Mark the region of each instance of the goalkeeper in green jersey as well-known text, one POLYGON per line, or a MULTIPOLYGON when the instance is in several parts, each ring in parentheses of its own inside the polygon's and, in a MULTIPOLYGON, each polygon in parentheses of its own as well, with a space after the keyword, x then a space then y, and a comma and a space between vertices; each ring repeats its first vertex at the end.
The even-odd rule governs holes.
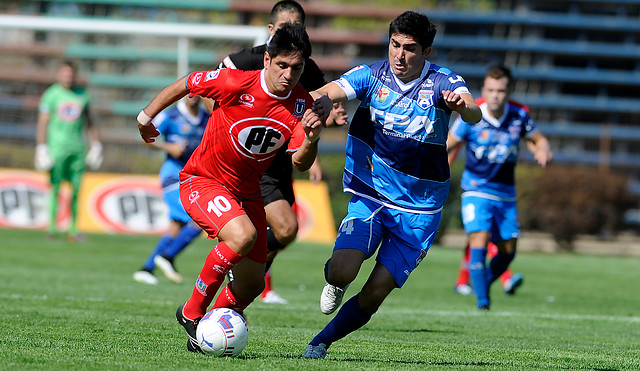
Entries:
POLYGON ((97 129, 90 119, 89 110, 90 97, 84 88, 75 85, 76 70, 72 62, 66 61, 60 66, 57 75, 57 81, 45 91, 41 98, 37 123, 35 165, 37 170, 50 172, 51 192, 49 202, 49 215, 48 238, 54 238, 56 231, 56 216, 58 208, 58 197, 61 183, 65 180, 69 182, 72 188, 71 206, 71 224, 68 231, 68 239, 72 241, 76 240, 78 236, 77 225, 77 204, 81 181, 86 165, 93 169, 99 168, 103 160, 102 147, 98 139, 97 129), (87 153, 84 137, 85 126, 90 145, 87 153))

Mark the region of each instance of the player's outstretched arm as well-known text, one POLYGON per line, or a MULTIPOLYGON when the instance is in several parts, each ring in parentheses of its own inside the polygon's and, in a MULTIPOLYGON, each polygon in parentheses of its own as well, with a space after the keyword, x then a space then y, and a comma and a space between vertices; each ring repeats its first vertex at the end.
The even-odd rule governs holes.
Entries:
POLYGON ((163 110, 183 97, 189 92, 186 86, 186 75, 165 88, 154 98, 150 104, 141 111, 137 118, 139 131, 142 138, 146 143, 150 143, 154 142, 156 137, 160 135, 159 131, 155 127, 151 122, 152 119, 163 110))
POLYGON ((449 90, 444 90, 442 93, 445 104, 453 111, 458 112, 464 121, 470 123, 478 123, 482 118, 482 112, 475 102, 473 96, 467 93, 463 93, 459 95, 449 90))
POLYGON ((448 154, 448 161, 450 167, 455 161, 462 147, 461 146, 462 141, 457 140, 450 132, 448 135, 448 137, 446 142, 446 146, 448 154))
POLYGON ((539 165, 545 168, 547 164, 551 162, 553 158, 553 154, 550 148, 547 138, 539 132, 537 132, 529 139, 534 145, 534 151, 533 149, 534 158, 539 165))

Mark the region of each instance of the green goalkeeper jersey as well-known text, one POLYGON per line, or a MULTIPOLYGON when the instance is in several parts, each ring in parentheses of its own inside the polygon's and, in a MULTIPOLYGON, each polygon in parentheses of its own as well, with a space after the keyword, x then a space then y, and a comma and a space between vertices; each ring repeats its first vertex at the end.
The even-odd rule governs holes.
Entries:
POLYGON ((61 153, 77 153, 85 151, 85 142, 83 134, 84 130, 84 121, 86 118, 90 97, 84 88, 76 87, 69 89, 64 88, 60 84, 55 83, 46 90, 41 99, 39 109, 41 113, 46 113, 50 114, 50 118, 47 130, 47 144, 52 154, 61 153))

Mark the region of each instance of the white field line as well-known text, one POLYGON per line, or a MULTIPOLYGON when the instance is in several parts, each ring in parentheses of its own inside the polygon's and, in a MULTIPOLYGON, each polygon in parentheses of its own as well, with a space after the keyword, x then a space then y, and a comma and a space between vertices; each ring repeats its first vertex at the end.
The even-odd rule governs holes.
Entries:
MULTIPOLYGON (((480 312, 475 310, 465 311, 449 311, 418 309, 386 310, 383 308, 376 313, 380 316, 403 314, 421 315, 447 317, 472 317, 476 316, 536 318, 542 319, 582 321, 588 320, 593 321, 604 321, 623 322, 640 323, 640 317, 636 316, 627 316, 584 314, 567 314, 545 313, 515 312, 494 311, 486 312, 480 312)), ((0 293, 0 298, 4 299, 23 300, 51 300, 49 299, 83 302, 109 302, 131 304, 160 305, 175 306, 178 301, 138 299, 132 300, 133 299, 116 300, 98 297, 88 297, 66 296, 59 298, 51 297, 47 295, 35 295, 29 296, 17 294, 10 294, 0 293)), ((262 308, 269 308, 290 311, 314 311, 318 309, 316 306, 305 306, 283 305, 264 304, 257 301, 251 305, 262 308)))

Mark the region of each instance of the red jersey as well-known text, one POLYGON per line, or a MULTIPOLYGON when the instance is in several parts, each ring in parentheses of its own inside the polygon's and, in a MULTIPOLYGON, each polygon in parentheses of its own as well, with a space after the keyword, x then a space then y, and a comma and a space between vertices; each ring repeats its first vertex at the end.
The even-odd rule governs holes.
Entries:
POLYGON ((201 176, 217 180, 236 196, 247 199, 254 198, 260 195, 260 182, 262 176, 273 160, 279 148, 289 140, 288 151, 294 152, 302 145, 305 135, 301 122, 305 110, 312 105, 313 99, 303 88, 297 84, 287 97, 279 97, 269 93, 264 77, 264 70, 256 71, 243 71, 232 69, 193 72, 187 77, 186 84, 191 96, 198 95, 214 99, 215 104, 201 143, 194 152, 181 173, 181 181, 193 175, 201 176))

